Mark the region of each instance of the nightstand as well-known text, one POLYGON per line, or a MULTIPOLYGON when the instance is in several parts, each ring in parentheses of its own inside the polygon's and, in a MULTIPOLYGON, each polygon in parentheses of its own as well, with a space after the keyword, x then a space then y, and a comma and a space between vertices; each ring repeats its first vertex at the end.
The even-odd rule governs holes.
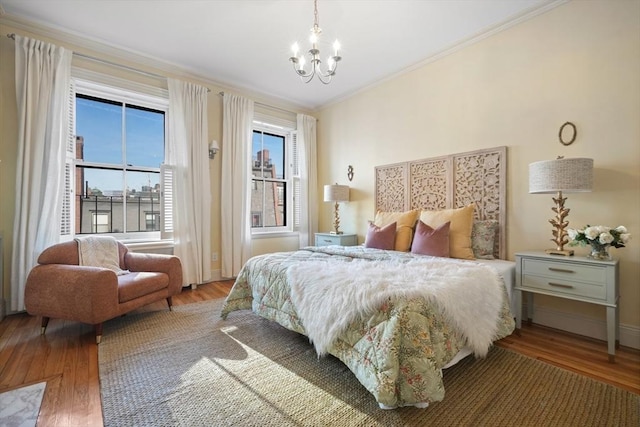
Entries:
POLYGON ((341 234, 319 233, 315 233, 315 246, 341 245, 342 246, 353 246, 357 245, 357 234, 341 234))
POLYGON ((618 260, 600 261, 578 256, 566 256, 550 255, 543 252, 524 252, 516 254, 516 279, 514 288, 516 300, 516 326, 518 333, 521 327, 522 315, 522 293, 527 292, 527 309, 529 323, 533 315, 533 294, 541 294, 606 306, 607 337, 609 361, 614 363, 615 357, 615 349, 619 344, 619 320, 618 301, 619 295, 618 260))

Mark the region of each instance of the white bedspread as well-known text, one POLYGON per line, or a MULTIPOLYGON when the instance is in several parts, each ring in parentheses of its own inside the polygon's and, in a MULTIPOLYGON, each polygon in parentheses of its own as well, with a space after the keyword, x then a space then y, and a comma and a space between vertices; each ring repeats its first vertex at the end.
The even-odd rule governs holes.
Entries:
POLYGON ((325 355, 335 340, 357 316, 366 317, 377 310, 380 305, 389 298, 402 297, 410 298, 423 297, 435 302, 465 337, 467 344, 479 358, 485 356, 496 334, 503 300, 505 295, 503 281, 495 269, 483 265, 451 259, 429 257, 402 262, 381 260, 372 261, 357 259, 342 263, 329 263, 325 261, 311 261, 291 266, 287 272, 291 290, 291 299, 306 331, 319 355, 325 355))

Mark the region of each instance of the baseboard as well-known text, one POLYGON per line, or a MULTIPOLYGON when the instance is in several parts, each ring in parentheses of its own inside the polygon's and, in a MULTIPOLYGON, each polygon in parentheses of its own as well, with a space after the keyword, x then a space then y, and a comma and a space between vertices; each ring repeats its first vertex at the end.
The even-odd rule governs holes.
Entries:
MULTIPOLYGON (((563 312, 536 305, 534 303, 534 323, 569 332, 601 340, 606 341, 607 337, 606 332, 606 321, 576 314, 563 312)), ((640 349, 640 328, 630 325, 620 324, 620 344, 631 348, 640 349)))

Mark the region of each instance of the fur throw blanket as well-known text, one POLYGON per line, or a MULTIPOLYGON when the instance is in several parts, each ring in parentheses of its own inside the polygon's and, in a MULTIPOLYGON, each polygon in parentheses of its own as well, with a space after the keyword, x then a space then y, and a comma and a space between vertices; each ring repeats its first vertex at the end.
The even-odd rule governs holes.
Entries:
POLYGON ((291 267, 286 271, 291 288, 291 299, 303 325, 319 356, 326 354, 336 339, 356 319, 370 317, 385 300, 403 298, 424 298, 438 306, 445 316, 464 336, 468 345, 478 357, 485 357, 498 330, 498 323, 504 297, 503 280, 495 270, 485 265, 450 259, 428 257, 401 262, 390 260, 373 261, 358 259, 347 261, 323 260, 304 262, 291 267))

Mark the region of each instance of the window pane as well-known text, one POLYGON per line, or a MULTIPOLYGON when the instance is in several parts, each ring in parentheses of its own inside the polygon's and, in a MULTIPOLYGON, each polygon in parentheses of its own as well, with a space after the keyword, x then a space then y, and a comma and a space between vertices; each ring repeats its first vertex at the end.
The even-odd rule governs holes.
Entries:
POLYGON ((263 140, 263 159, 265 159, 265 163, 268 167, 268 175, 273 178, 284 179, 284 167, 285 163, 284 158, 284 137, 280 136, 265 134, 263 140))
POLYGON ((129 165, 159 168, 164 159, 164 132, 165 128, 163 112, 130 105, 126 107, 126 163, 129 165))
POLYGON ((116 233, 124 231, 123 203, 123 171, 77 167, 76 172, 76 232, 83 234, 97 232, 105 232, 116 233), (108 224, 104 224, 105 215, 109 219, 108 224))
POLYGON ((126 172, 127 193, 126 214, 127 221, 126 232, 151 231, 160 231, 159 217, 161 208, 160 203, 160 173, 142 172, 129 172, 126 172), (158 221, 154 222, 152 230, 148 228, 147 216, 155 218, 157 214, 158 221))
POLYGON ((253 180, 252 183, 251 213, 252 227, 279 227, 285 225, 285 202, 286 198, 285 183, 281 182, 274 182, 257 180, 253 180))
POLYGON ((258 131, 254 131, 252 144, 253 176, 258 177, 284 179, 285 163, 284 155, 285 139, 283 136, 269 134, 258 131))
POLYGON ((122 104, 77 94, 76 101, 76 134, 84 139, 83 144, 77 144, 77 158, 92 162, 123 164, 122 141, 122 104))

